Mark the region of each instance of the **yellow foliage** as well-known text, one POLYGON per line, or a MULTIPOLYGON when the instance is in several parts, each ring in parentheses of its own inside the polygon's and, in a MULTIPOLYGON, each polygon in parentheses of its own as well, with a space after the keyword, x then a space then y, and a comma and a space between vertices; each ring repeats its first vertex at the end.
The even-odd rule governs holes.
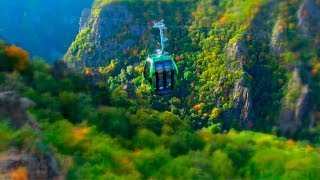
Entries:
POLYGON ((232 130, 230 130, 227 135, 229 138, 234 138, 238 136, 236 132, 232 130))
POLYGON ((26 168, 25 167, 21 167, 21 166, 15 169, 11 170, 10 169, 9 176, 10 176, 12 180, 28 180, 28 173, 26 168))
POLYGON ((134 69, 137 74, 143 74, 143 67, 139 66, 136 66, 134 69))
POLYGON ((108 72, 109 72, 113 71, 116 65, 116 63, 113 59, 110 64, 109 64, 107 68, 108 72))
POLYGON ((278 25, 278 28, 280 32, 284 32, 283 31, 286 26, 286 23, 284 21, 280 21, 278 25))
POLYGON ((212 142, 214 138, 213 134, 209 132, 203 131, 204 130, 200 131, 196 134, 200 135, 198 136, 201 137, 204 141, 208 142, 212 142))
POLYGON ((210 118, 212 119, 214 119, 218 118, 221 112, 221 109, 219 108, 214 108, 211 113, 210 118))
POLYGON ((288 30, 293 30, 295 28, 295 24, 293 23, 289 23, 288 28, 290 29, 288 30))
POLYGON ((73 142, 71 143, 76 144, 77 144, 82 141, 86 139, 87 135, 90 131, 90 128, 86 126, 82 126, 84 127, 76 127, 72 129, 73 135, 73 142))
POLYGON ((274 136, 269 135, 266 135, 262 136, 258 138, 257 137, 256 143, 259 145, 267 144, 274 140, 274 136))
POLYGON ((308 153, 314 150, 314 149, 311 145, 307 145, 305 148, 308 153))
POLYGON ((92 70, 90 68, 86 67, 84 70, 86 75, 88 75, 92 74, 92 70))
POLYGON ((108 74, 114 70, 116 66, 116 63, 113 59, 108 66, 103 67, 99 67, 98 71, 99 71, 100 74, 108 74))

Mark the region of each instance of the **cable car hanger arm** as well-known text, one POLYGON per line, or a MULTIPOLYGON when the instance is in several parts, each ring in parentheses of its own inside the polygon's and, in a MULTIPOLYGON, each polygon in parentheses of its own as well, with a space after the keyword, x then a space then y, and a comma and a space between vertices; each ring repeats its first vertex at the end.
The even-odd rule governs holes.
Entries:
POLYGON ((162 55, 162 54, 164 51, 165 46, 165 42, 168 40, 164 35, 163 30, 166 29, 165 24, 164 25, 163 20, 159 21, 161 22, 155 22, 153 28, 158 28, 160 32, 161 48, 162 49, 158 49, 156 50, 158 55, 158 56, 162 55))

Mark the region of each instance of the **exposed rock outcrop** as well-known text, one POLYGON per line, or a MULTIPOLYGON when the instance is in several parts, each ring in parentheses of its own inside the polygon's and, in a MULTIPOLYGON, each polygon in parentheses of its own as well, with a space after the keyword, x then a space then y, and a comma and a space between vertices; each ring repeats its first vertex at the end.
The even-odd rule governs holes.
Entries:
MULTIPOLYGON (((250 79, 261 79, 258 74, 254 74, 249 68, 247 64, 249 60, 254 61, 261 62, 263 57, 261 55, 257 58, 253 59, 249 52, 250 46, 252 46, 251 38, 255 41, 255 45, 261 46, 260 49, 261 52, 267 51, 265 44, 269 44, 270 38, 269 40, 268 28, 274 26, 274 17, 276 17, 277 13, 276 9, 277 1, 270 1, 263 5, 255 17, 251 22, 250 26, 247 31, 243 33, 242 37, 237 41, 233 43, 227 48, 226 53, 230 59, 239 62, 238 69, 233 69, 230 67, 227 68, 232 71, 243 71, 241 78, 238 79, 234 85, 229 94, 233 102, 233 107, 230 112, 226 112, 225 119, 239 119, 239 123, 242 128, 248 129, 253 126, 252 120, 253 121, 254 112, 256 107, 253 107, 253 96, 251 88, 252 84, 249 80, 249 76, 252 75, 250 79)), ((262 54, 259 52, 255 52, 258 54, 262 54)), ((261 98, 260 96, 255 98, 261 98)), ((252 61, 251 64, 252 67, 252 61)))
MULTIPOLYGON (((310 37, 315 37, 318 35, 317 39, 318 38, 320 38, 319 36, 320 22, 320 7, 319 7, 316 5, 314 0, 305 0, 300 6, 297 15, 298 21, 298 25, 304 34, 310 37)), ((318 39, 315 40, 319 42, 320 40, 318 39)))
POLYGON ((132 23, 133 15, 124 3, 111 3, 111 4, 104 6, 97 15, 92 15, 95 13, 87 12, 89 11, 84 9, 83 16, 80 20, 80 32, 74 44, 69 49, 65 57, 66 60, 73 63, 76 68, 90 67, 92 68, 104 66, 110 63, 107 59, 113 57, 118 54, 124 52, 127 48, 135 46, 138 42, 135 38, 141 39, 146 29, 145 25, 141 25, 137 23, 132 23), (85 39, 86 46, 80 47, 84 49, 80 49, 77 46, 77 40, 82 41, 81 38, 85 39))
POLYGON ((281 19, 278 19, 274 26, 273 31, 272 29, 272 34, 270 44, 270 49, 275 55, 279 55, 283 53, 284 51, 284 45, 283 41, 285 36, 284 35, 282 31, 282 23, 283 23, 281 19))
POLYGON ((8 150, 6 157, 3 162, 0 162, 1 163, 0 168, 0 172, 3 176, 10 177, 10 175, 9 174, 18 169, 22 167, 26 169, 26 175, 29 179, 33 180, 34 179, 51 179, 58 178, 60 174, 59 171, 57 158, 53 157, 50 151, 34 153, 27 153, 23 151, 20 151, 14 148, 12 148, 8 150))
POLYGON ((292 77, 288 84, 288 88, 287 86, 288 91, 285 97, 283 98, 282 103, 282 108, 280 114, 279 121, 279 125, 281 133, 287 135, 294 135, 297 131, 302 125, 303 121, 309 118, 310 110, 309 92, 309 88, 308 85, 303 85, 300 76, 298 69, 295 69, 292 77))
POLYGON ((19 128, 23 126, 24 124, 29 123, 36 126, 37 123, 30 117, 28 115, 26 111, 27 109, 32 107, 35 105, 34 102, 29 99, 23 97, 19 97, 16 92, 11 91, 7 91, 9 92, 0 92, 0 119, 7 118, 11 119, 11 123, 14 127, 19 128))
POLYGON ((232 43, 232 45, 228 47, 226 54, 227 52, 227 54, 230 59, 243 61, 243 59, 248 55, 247 48, 246 50, 244 43, 243 45, 243 41, 242 39, 236 42, 232 43))
POLYGON ((248 83, 244 77, 247 75, 243 75, 245 76, 239 80, 239 81, 235 83, 234 87, 231 92, 230 95, 232 98, 234 103, 233 105, 233 109, 229 112, 226 114, 230 117, 233 115, 237 115, 239 120, 240 126, 244 128, 249 129, 252 127, 252 121, 251 123, 252 117, 252 100, 250 86, 249 88, 248 83))
POLYGON ((134 99, 137 98, 136 91, 136 87, 133 82, 127 82, 125 86, 124 85, 123 90, 125 90, 127 92, 128 96, 130 99, 134 99))
POLYGON ((9 119, 11 125, 18 129, 26 125, 27 125, 35 131, 37 136, 36 140, 32 142, 29 147, 23 147, 23 149, 19 150, 13 147, 9 149, 7 153, 4 155, 4 158, 0 158, 0 178, 5 177, 10 177, 10 172, 13 172, 19 168, 23 168, 26 169, 27 177, 30 179, 52 179, 59 176, 59 172, 58 163, 57 159, 53 156, 52 152, 47 148, 39 147, 42 141, 42 134, 39 123, 27 114, 27 109, 35 106, 35 103, 29 99, 19 96, 16 92, 12 91, 5 92, 0 92, 0 120, 5 118, 9 119))

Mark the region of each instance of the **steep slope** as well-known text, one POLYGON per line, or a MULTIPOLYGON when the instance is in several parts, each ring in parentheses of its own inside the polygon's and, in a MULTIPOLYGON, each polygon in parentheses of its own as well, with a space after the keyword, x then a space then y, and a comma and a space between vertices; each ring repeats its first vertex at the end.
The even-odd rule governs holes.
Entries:
POLYGON ((272 130, 289 135, 297 134, 301 128, 307 130, 316 125, 318 111, 318 96, 316 92, 318 87, 319 55, 319 34, 316 30, 319 25, 317 20, 318 16, 319 2, 313 0, 280 2, 275 0, 243 1, 236 0, 230 1, 225 0, 217 1, 162 1, 137 3, 133 1, 100 1, 96 0, 92 12, 82 12, 91 16, 87 19, 81 19, 82 29, 65 56, 66 61, 78 69, 82 69, 89 77, 99 77, 93 81, 107 81, 113 92, 126 91, 123 87, 130 82, 136 86, 136 93, 140 103, 146 106, 160 110, 169 110, 187 120, 192 119, 189 123, 196 129, 209 126, 225 129, 233 128, 242 129, 252 128, 258 130, 271 132, 272 130), (170 96, 159 97, 151 94, 141 75, 142 69, 142 63, 148 53, 152 52, 155 47, 157 32, 151 29, 153 21, 163 18, 169 27, 167 34, 170 40, 168 50, 176 60, 182 74, 179 89, 170 96), (296 90, 303 88, 302 92, 296 90), (315 101, 309 101, 310 97, 315 101))

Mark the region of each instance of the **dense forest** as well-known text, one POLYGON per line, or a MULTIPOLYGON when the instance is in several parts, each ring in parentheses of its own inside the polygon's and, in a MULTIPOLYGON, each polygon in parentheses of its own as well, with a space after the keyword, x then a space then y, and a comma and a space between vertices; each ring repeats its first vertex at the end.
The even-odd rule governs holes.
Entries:
POLYGON ((9 109, 0 123, 0 152, 4 152, 9 149, 8 154, 14 157, 6 165, 7 174, 2 172, 0 178, 10 177, 16 179, 28 177, 32 179, 55 177, 64 177, 68 179, 104 179, 113 178, 132 179, 167 178, 208 179, 217 178, 221 179, 240 178, 256 179, 267 178, 299 179, 303 178, 314 179, 320 176, 319 147, 311 145, 308 141, 296 141, 265 134, 246 131, 239 132, 234 130, 218 134, 219 128, 213 125, 194 132, 192 128, 192 121, 180 118, 169 111, 159 111, 139 106, 139 103, 128 98, 126 92, 120 88, 116 91, 111 92, 105 84, 88 84, 82 75, 67 69, 64 63, 56 63, 53 68, 40 59, 29 60, 28 53, 19 47, 4 44, 2 41, 0 45, 1 69, 0 77, 1 81, 0 106, 2 110, 9 109), (22 97, 32 100, 31 104, 22 99, 22 97), (15 113, 10 114, 10 108, 15 108, 15 113), (26 105, 31 108, 26 112, 26 105))
POLYGON ((0 41, 0 179, 45 179, 49 178, 84 179, 316 179, 320 177, 319 145, 320 141, 320 95, 320 62, 319 29, 320 0, 289 0, 285 1, 267 0, 223 0, 213 1, 201 0, 195 1, 179 0, 144 1, 122 0, 95 0, 91 11, 80 19, 80 32, 70 46, 63 61, 57 61, 51 65, 39 57, 31 58, 27 51, 8 42, 0 41), (166 50, 175 58, 180 74, 179 86, 172 94, 161 96, 155 94, 143 77, 143 67, 146 57, 155 50, 158 40, 158 31, 151 28, 153 21, 163 19, 168 28, 166 34, 169 39, 166 50))

